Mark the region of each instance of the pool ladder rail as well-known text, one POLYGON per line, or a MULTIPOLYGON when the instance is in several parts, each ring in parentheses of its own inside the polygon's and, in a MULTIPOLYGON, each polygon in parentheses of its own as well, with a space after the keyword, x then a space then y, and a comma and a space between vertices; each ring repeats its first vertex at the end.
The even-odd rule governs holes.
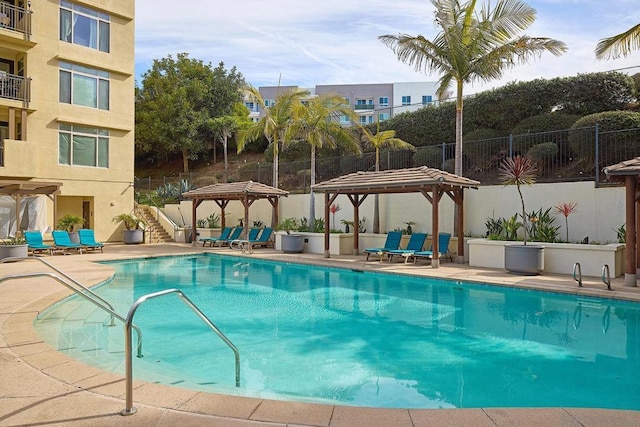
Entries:
MULTIPOLYGON (((601 281, 606 285, 608 290, 612 290, 611 285, 610 272, 608 264, 604 264, 602 268, 601 281)), ((581 266, 579 262, 576 262, 573 267, 572 277, 577 283, 579 287, 583 287, 582 275, 581 270, 581 266)))
POLYGON ((126 318, 118 314, 110 303, 96 293, 43 259, 31 256, 32 257, 10 257, 2 259, 0 263, 36 260, 44 264, 57 273, 41 272, 25 273, 1 276, 0 283, 8 280, 35 277, 48 277, 55 280, 76 294, 110 314, 110 321, 108 326, 115 326, 114 319, 116 318, 124 323, 125 331, 125 357, 126 379, 126 407, 121 411, 121 415, 133 415, 137 410, 133 405, 132 348, 131 329, 135 330, 138 338, 137 345, 137 357, 142 357, 142 334, 138 326, 133 323, 133 318, 138 307, 146 300, 173 293, 177 293, 181 300, 205 322, 223 341, 233 351, 235 360, 235 377, 236 387, 240 387, 240 362, 238 349, 208 318, 197 306, 178 289, 170 289, 145 295, 137 299, 130 308, 126 318))
MULTIPOLYGON (((55 280, 89 302, 106 312, 110 315, 110 320, 107 326, 115 326, 114 318, 116 318, 125 324, 126 319, 117 313, 112 305, 102 297, 83 285, 43 259, 38 257, 9 257, 0 260, 0 263, 22 261, 36 260, 44 264, 57 273, 45 272, 21 273, 22 274, 7 275, 0 277, 0 283, 7 280, 16 279, 38 277, 48 277, 55 280)), ((140 328, 136 325, 132 325, 137 335, 137 357, 142 358, 142 334, 140 328)))

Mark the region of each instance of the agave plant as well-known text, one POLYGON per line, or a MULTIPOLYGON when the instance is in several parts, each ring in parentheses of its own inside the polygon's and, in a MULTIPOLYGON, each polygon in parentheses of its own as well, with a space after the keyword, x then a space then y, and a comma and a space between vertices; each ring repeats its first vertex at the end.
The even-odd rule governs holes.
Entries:
POLYGON ((521 188, 524 185, 530 185, 535 183, 536 174, 536 167, 534 162, 528 157, 517 156, 514 158, 505 158, 502 163, 499 169, 499 176, 502 181, 503 185, 516 185, 521 203, 524 237, 524 245, 527 245, 527 217, 524 200, 521 188))

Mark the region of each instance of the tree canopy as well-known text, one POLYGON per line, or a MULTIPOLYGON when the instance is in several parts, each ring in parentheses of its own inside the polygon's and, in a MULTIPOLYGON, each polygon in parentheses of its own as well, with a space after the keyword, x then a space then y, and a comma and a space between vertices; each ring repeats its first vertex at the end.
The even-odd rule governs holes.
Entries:
POLYGON ((210 141, 210 120, 216 118, 231 114, 235 104, 243 100, 239 89, 245 85, 243 76, 234 67, 227 71, 222 61, 216 67, 191 58, 187 53, 179 53, 175 59, 170 55, 160 60, 154 60, 151 69, 144 73, 141 87, 136 89, 136 155, 141 156, 148 156, 155 159, 181 153, 184 172, 189 172, 189 159, 197 159, 199 154, 206 150, 210 141))

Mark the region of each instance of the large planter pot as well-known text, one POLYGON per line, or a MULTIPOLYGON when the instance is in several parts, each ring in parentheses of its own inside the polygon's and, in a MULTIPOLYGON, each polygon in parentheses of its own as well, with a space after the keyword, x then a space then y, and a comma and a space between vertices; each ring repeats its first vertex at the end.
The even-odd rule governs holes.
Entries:
POLYGON ((288 253, 302 253, 304 248, 304 236, 299 234, 285 234, 281 236, 281 248, 283 252, 288 253))
POLYGON ((80 243, 79 233, 76 231, 74 232, 69 232, 69 238, 71 242, 71 243, 78 244, 80 243))
POLYGON ((123 230, 123 242, 126 244, 136 244, 143 243, 144 241, 144 235, 143 230, 137 229, 133 229, 135 230, 123 230))
POLYGON ((28 245, 24 244, 25 245, 0 245, 0 259, 12 257, 28 257, 28 245))
POLYGON ((504 248, 504 257, 505 269, 512 273, 526 275, 536 275, 542 272, 544 268, 544 246, 538 245, 533 245, 515 244, 513 245, 506 245, 504 248))

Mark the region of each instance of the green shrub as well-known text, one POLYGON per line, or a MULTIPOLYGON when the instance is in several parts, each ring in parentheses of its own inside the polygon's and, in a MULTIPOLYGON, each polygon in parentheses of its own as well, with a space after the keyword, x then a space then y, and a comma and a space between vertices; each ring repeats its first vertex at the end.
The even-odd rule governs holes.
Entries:
POLYGON ((594 155, 595 135, 594 126, 598 123, 599 131, 599 149, 600 163, 598 167, 614 164, 628 159, 631 153, 640 153, 640 143, 636 138, 637 133, 609 132, 640 128, 640 113, 628 111, 607 111, 601 113, 593 114, 583 117, 574 123, 569 134, 569 144, 572 151, 580 162, 586 165, 586 170, 591 171, 596 167, 594 155))
POLYGON ((442 146, 427 146, 425 147, 418 147, 416 151, 413 155, 413 167, 428 166, 426 167, 441 169, 442 167, 442 146))
POLYGON ((538 176, 542 176, 552 167, 554 162, 558 157, 558 146, 553 142, 546 142, 534 146, 529 150, 527 155, 536 163, 538 174, 538 176))

